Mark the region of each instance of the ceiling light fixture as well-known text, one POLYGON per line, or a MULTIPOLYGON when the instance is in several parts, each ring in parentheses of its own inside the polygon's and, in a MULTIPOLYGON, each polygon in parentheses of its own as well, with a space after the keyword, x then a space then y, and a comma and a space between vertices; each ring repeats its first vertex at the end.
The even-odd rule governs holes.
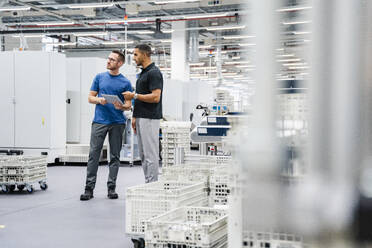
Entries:
POLYGON ((20 34, 22 35, 14 35, 11 37, 18 38, 22 36, 26 38, 37 38, 42 37, 45 35, 43 34, 22 34, 24 35, 20 34))
POLYGON ((199 49, 203 49, 210 48, 213 46, 211 45, 199 45, 199 49))
POLYGON ((279 57, 294 57, 294 54, 282 54, 280 55, 276 55, 279 57))
POLYGON ((242 47, 250 46, 254 46, 257 44, 253 43, 240 43, 239 46, 244 46, 242 47))
POLYGON ((221 17, 226 16, 229 14, 227 13, 218 13, 216 14, 211 14, 201 15, 197 15, 193 16, 193 15, 188 16, 184 16, 183 19, 195 19, 208 18, 221 17))
POLYGON ((199 62, 195 63, 189 63, 190 66, 201 66, 205 64, 205 62, 199 62))
POLYGON ((243 29, 247 26, 243 25, 241 26, 227 26, 211 27, 206 27, 206 30, 211 31, 226 30, 241 29, 243 29))
POLYGON ((54 46, 62 46, 75 45, 78 43, 74 42, 60 42, 58 43, 45 43, 48 44, 52 44, 54 46))
POLYGON ((88 32, 84 33, 74 33, 72 34, 79 37, 88 36, 105 36, 109 33, 107 32, 88 32))
POLYGON ((74 4, 68 5, 68 8, 74 9, 83 8, 100 8, 111 7, 115 4, 111 3, 94 3, 90 4, 74 4))
POLYGON ((60 26, 67 25, 73 25, 76 23, 72 22, 46 22, 44 23, 35 23, 35 25, 40 26, 49 26, 56 25, 60 26))
POLYGON ((307 24, 312 22, 309 20, 306 21, 296 21, 286 22, 282 22, 283 25, 292 25, 303 24, 307 24))
POLYGON ((302 60, 298 58, 294 58, 296 59, 282 59, 276 61, 278 62, 298 62, 302 60))
POLYGON ((166 33, 172 33, 175 31, 173 29, 169 29, 167 30, 161 30, 161 32, 166 33))
POLYGON ((194 2, 198 2, 201 0, 160 0, 158 1, 153 1, 154 4, 162 4, 177 3, 181 3, 194 2))
POLYGON ((228 61, 224 62, 225 65, 229 65, 240 64, 247 64, 251 62, 248 61, 228 61))
POLYGON ((0 12, 3 11, 23 11, 32 9, 30 7, 22 6, 10 6, 8 7, 2 7, 0 8, 0 12))
POLYGON ((163 43, 173 42, 172 41, 171 39, 166 39, 168 40, 159 40, 163 43))
POLYGON ((136 31, 137 34, 153 34, 156 32, 149 30, 145 30, 141 31, 136 31))
POLYGON ((278 8, 277 12, 285 12, 296 11, 303 10, 307 10, 313 8, 310 6, 300 6, 298 7, 291 7, 279 9, 278 8))
POLYGON ((223 39, 240 39, 253 38, 257 36, 247 35, 234 35, 230 36, 223 36, 223 39))
POLYGON ((312 32, 308 31, 296 31, 292 32, 294 35, 311 34, 310 33, 312 32))
POLYGON ((117 20, 108 20, 104 21, 107 23, 118 24, 124 24, 126 22, 130 23, 137 22, 144 22, 148 21, 148 18, 143 18, 139 19, 139 18, 137 19, 133 18, 131 19, 125 20, 121 19, 117 20))
POLYGON ((101 43, 104 45, 119 45, 132 44, 135 42, 133 41, 106 41, 101 43))

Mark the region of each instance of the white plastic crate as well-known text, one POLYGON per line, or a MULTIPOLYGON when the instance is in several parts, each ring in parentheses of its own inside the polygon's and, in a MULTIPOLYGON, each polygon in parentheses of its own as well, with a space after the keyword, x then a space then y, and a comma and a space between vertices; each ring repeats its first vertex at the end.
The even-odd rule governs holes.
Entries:
POLYGON ((14 190, 15 186, 26 186, 28 192, 32 193, 33 191, 32 183, 39 183, 41 188, 44 190, 47 188, 46 180, 47 176, 47 160, 46 156, 41 156, 37 157, 31 156, 20 156, 2 156, 0 159, 1 174, 0 175, 0 184, 2 191, 6 193, 10 191, 14 190))
POLYGON ((146 222, 145 240, 147 248, 164 247, 193 247, 201 248, 222 247, 227 244, 227 216, 226 211, 219 209, 196 207, 182 207, 170 211, 166 213, 151 219, 146 222))
POLYGON ((66 147, 66 155, 84 154, 89 154, 90 145, 88 144, 67 144, 66 147))
POLYGON ((231 156, 221 156, 203 155, 197 155, 185 153, 184 160, 186 164, 189 163, 206 163, 219 165, 228 164, 232 162, 231 156))
POLYGON ((207 197, 204 183, 177 182, 175 181, 159 181, 127 188, 126 195, 126 233, 130 235, 143 235, 145 230, 145 221, 149 219, 172 209, 183 206, 195 205, 196 206, 207 206, 207 197))
POLYGON ((231 189, 230 183, 229 180, 229 173, 228 168, 230 167, 225 165, 221 165, 216 167, 215 167, 211 170, 209 182, 210 192, 210 204, 211 206, 218 205, 226 205, 227 203, 228 196, 230 195, 231 189))
POLYGON ((89 155, 87 154, 72 154, 68 155, 61 155, 59 158, 60 162, 64 162, 79 163, 87 163, 89 159, 89 155))
POLYGON ((162 173, 160 177, 160 179, 166 181, 166 180, 177 181, 200 182, 206 183, 205 184, 207 188, 209 186, 209 182, 210 172, 213 167, 212 165, 194 164, 183 164, 181 165, 176 165, 169 167, 167 167, 163 168, 162 173))
POLYGON ((248 231, 243 232, 243 247, 252 248, 260 248, 264 247, 277 248, 301 248, 305 247, 302 237, 296 235, 279 232, 266 232, 248 231))

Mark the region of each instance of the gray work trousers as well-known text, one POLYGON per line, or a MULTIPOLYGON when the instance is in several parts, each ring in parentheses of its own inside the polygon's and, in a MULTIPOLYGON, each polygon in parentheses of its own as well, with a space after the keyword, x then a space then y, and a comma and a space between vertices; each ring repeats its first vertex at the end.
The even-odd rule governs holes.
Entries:
POLYGON ((86 185, 85 189, 93 190, 95 187, 97 176, 97 172, 99 164, 99 159, 102 149, 105 138, 108 132, 109 136, 110 155, 109 172, 107 184, 109 189, 115 189, 116 185, 116 181, 120 163, 120 153, 122 146, 122 141, 123 133, 125 128, 125 124, 111 124, 107 125, 103 124, 94 123, 92 124, 91 133, 89 158, 87 166, 87 172, 86 185))
POLYGON ((158 119, 136 118, 136 128, 138 141, 138 145, 139 153, 145 177, 145 183, 153 182, 158 180, 159 168, 159 136, 160 120, 158 119))

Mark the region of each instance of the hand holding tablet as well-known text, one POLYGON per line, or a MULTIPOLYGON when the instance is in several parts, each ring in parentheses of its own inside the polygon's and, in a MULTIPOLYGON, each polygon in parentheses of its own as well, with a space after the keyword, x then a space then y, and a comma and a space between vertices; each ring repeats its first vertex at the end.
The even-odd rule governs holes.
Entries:
POLYGON ((123 105, 123 103, 121 99, 116 95, 102 94, 102 97, 104 97, 108 103, 114 104, 115 101, 116 103, 116 101, 123 105))

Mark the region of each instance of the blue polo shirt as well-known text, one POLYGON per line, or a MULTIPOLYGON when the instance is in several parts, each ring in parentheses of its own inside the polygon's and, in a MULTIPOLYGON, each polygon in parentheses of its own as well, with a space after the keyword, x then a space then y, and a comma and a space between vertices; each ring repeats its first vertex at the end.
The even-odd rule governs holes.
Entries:
MULTIPOLYGON (((124 98, 122 93, 126 91, 133 91, 130 81, 125 77, 121 74, 117 75, 112 75, 108 72, 104 72, 96 75, 91 86, 90 90, 98 92, 98 97, 102 97, 102 93, 103 94, 117 95, 124 103, 124 98)), ((104 105, 97 104, 95 108, 95 113, 93 121, 94 123, 105 124, 123 124, 127 121, 122 111, 115 109, 113 104, 108 103, 104 105)))

